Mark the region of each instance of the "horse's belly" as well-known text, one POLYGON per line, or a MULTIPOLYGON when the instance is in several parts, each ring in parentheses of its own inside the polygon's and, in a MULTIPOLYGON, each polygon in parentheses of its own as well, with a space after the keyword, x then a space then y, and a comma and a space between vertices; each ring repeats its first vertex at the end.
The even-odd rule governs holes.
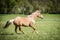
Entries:
POLYGON ((23 21, 22 24, 22 26, 29 26, 29 22, 27 21, 23 21))

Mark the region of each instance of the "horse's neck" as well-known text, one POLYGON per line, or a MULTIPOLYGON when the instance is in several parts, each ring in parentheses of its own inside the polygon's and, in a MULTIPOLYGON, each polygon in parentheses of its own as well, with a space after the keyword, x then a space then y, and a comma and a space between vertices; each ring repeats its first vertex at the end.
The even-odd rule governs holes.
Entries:
POLYGON ((37 16, 32 14, 27 17, 30 18, 34 20, 36 20, 37 16))
POLYGON ((37 16, 35 15, 31 17, 34 18, 32 19, 36 20, 37 16))

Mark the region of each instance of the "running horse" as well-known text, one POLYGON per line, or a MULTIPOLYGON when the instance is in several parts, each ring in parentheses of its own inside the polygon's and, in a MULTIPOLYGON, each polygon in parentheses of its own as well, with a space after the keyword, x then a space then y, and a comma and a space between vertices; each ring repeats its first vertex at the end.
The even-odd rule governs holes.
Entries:
POLYGON ((24 33, 21 29, 21 27, 30 27, 34 30, 32 31, 38 33, 36 30, 34 25, 35 23, 36 18, 38 17, 42 19, 43 19, 43 14, 42 16, 41 11, 37 10, 36 11, 32 13, 33 14, 26 16, 28 17, 22 18, 24 17, 19 17, 19 16, 6 22, 6 25, 3 27, 6 28, 12 23, 15 25, 15 31, 17 34, 17 27, 19 28, 19 32, 20 30, 24 35, 24 33))

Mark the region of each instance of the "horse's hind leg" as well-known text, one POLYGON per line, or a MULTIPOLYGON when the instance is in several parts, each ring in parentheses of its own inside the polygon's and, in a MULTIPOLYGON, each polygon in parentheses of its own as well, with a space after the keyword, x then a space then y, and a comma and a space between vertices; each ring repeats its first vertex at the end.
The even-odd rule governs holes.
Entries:
POLYGON ((15 26, 15 31, 17 34, 17 26, 15 26))
POLYGON ((21 30, 21 26, 19 26, 19 32, 20 30, 23 34, 25 33, 21 30))

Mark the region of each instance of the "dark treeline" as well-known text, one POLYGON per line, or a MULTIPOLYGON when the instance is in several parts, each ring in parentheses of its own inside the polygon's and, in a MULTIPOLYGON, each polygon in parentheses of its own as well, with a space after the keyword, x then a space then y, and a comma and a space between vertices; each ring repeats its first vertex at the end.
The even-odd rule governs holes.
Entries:
POLYGON ((56 14, 60 13, 60 0, 0 0, 0 14, 6 14, 4 13, 9 14, 11 13, 16 14, 18 13, 23 14, 29 14, 36 10, 41 10, 43 14, 44 13, 52 13, 56 14))

